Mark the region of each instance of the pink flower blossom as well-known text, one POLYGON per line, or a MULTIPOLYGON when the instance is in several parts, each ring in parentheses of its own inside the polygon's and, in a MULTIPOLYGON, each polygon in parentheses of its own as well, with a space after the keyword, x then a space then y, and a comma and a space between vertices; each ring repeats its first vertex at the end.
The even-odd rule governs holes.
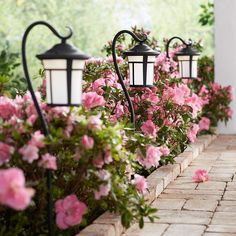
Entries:
POLYGON ((88 128, 91 130, 95 130, 93 131, 100 130, 101 130, 102 126, 102 120, 100 119, 100 115, 98 116, 90 116, 88 120, 88 128))
POLYGON ((109 184, 102 184, 99 186, 99 190, 94 192, 95 196, 95 199, 98 200, 103 196, 108 196, 109 193, 111 189, 111 185, 109 184))
POLYGON ((202 169, 198 169, 198 171, 197 169, 193 177, 194 182, 198 183, 208 181, 209 179, 208 172, 206 170, 202 169))
POLYGON ((148 169, 152 167, 157 167, 159 164, 160 159, 162 155, 160 148, 156 147, 152 145, 148 145, 146 151, 146 156, 144 159, 139 151, 137 154, 137 158, 138 162, 144 166, 148 169))
POLYGON ((105 80, 104 78, 100 78, 96 80, 95 80, 92 85, 92 89, 95 91, 99 88, 100 88, 106 85, 105 80))
POLYGON ((10 169, 0 170, 0 204, 2 204, 10 207, 16 210, 24 210, 30 204, 31 198, 32 198, 34 194, 34 190, 31 188, 26 188, 25 185, 25 178, 22 170, 17 168, 8 168, 10 169))
POLYGON ((196 118, 197 117, 197 113, 201 111, 203 105, 202 100, 200 97, 195 94, 192 94, 192 96, 185 99, 185 104, 191 107, 192 108, 192 112, 193 118, 196 118))
POLYGON ((42 131, 37 131, 32 135, 31 135, 32 137, 30 141, 29 140, 29 144, 37 147, 40 148, 44 147, 45 145, 43 141, 44 141, 45 137, 41 132, 42 131))
POLYGON ((142 132, 146 135, 149 135, 153 137, 154 138, 156 138, 157 134, 157 129, 155 125, 151 120, 147 120, 141 127, 142 132))
POLYGON ((216 93, 218 93, 218 92, 221 88, 221 86, 217 83, 213 82, 211 86, 213 91, 216 93))
POLYGON ((56 157, 52 155, 48 154, 50 153, 45 153, 47 154, 44 154, 38 164, 38 165, 43 167, 47 169, 56 170, 57 170, 57 166, 56 157))
POLYGON ((142 100, 146 100, 154 104, 159 102, 159 98, 157 94, 153 93, 146 93, 142 95, 142 100))
POLYGON ((22 159, 28 162, 28 163, 32 163, 33 161, 38 159, 39 157, 38 153, 39 149, 35 146, 30 144, 26 145, 25 145, 19 149, 19 153, 23 155, 22 159))
POLYGON ((89 135, 83 135, 83 137, 81 139, 81 144, 82 144, 84 148, 88 150, 88 149, 92 149, 94 145, 94 139, 93 138, 88 136, 89 135))
POLYGON ((190 90, 187 85, 183 84, 179 86, 174 85, 176 86, 174 88, 168 87, 167 88, 165 91, 164 98, 166 100, 170 97, 172 97, 173 102, 179 105, 184 105, 185 103, 185 98, 188 98, 190 94, 190 90))
POLYGON ((16 115, 16 107, 13 101, 9 98, 5 96, 1 96, 0 99, 0 118, 7 119, 11 118, 11 116, 16 115))
POLYGON ((105 104, 105 100, 104 100, 103 96, 98 95, 96 92, 87 92, 89 93, 84 93, 83 96, 82 101, 83 99, 83 105, 84 105, 86 109, 90 110, 92 108, 99 106, 103 106, 105 104))
POLYGON ((206 117, 202 117, 201 121, 200 119, 198 126, 199 124, 199 131, 205 130, 209 130, 210 124, 210 119, 206 117))
POLYGON ((99 178, 100 180, 105 181, 109 180, 111 176, 110 172, 106 170, 102 169, 103 170, 99 170, 96 174, 99 178))
POLYGON ((188 129, 187 136, 190 141, 191 142, 195 142, 197 134, 199 130, 199 125, 195 124, 193 124, 189 130, 188 129))
POLYGON ((79 150, 76 150, 74 157, 75 160, 78 161, 81 159, 81 154, 79 150))
MULTIPOLYGON (((117 58, 116 56, 116 60, 119 65, 122 61, 123 63, 123 58, 118 56, 117 58)), ((113 57, 111 56, 109 56, 107 60, 108 60, 109 63, 113 63, 113 57)))
POLYGON ((104 158, 104 162, 107 164, 111 163, 113 160, 111 153, 111 151, 109 150, 105 150, 104 158))
POLYGON ((93 160, 93 165, 94 163, 95 167, 100 168, 102 168, 105 163, 104 162, 103 156, 101 154, 97 154, 99 155, 93 160))
POLYGON ((233 114, 233 110, 230 108, 226 108, 226 110, 225 111, 228 117, 231 118, 233 114))
POLYGON ((31 126, 33 126, 38 117, 36 114, 32 114, 31 116, 27 118, 27 123, 31 126))
POLYGON ((125 110, 123 109, 126 108, 122 105, 120 104, 122 103, 118 102, 115 107, 115 112, 113 116, 112 114, 111 121, 114 122, 115 122, 125 114, 125 110))
POLYGON ((5 163, 9 162, 10 158, 11 158, 11 154, 13 154, 14 150, 15 149, 11 146, 5 143, 1 142, 0 143, 0 165, 4 164, 5 163))
POLYGON ((56 223, 59 228, 63 230, 68 228, 72 226, 78 225, 81 223, 83 215, 85 214, 87 210, 87 206, 82 202, 78 200, 77 196, 74 194, 72 194, 63 199, 58 200, 55 204, 56 218, 56 223))
POLYGON ((224 87, 228 93, 227 97, 228 97, 229 100, 232 100, 233 98, 233 90, 231 85, 224 87))
POLYGON ((136 188, 140 193, 145 194, 147 190, 147 186, 148 187, 146 179, 143 176, 136 174, 134 176, 134 180, 133 178, 132 182, 135 186, 136 188))
POLYGON ((168 147, 164 146, 163 146, 159 148, 159 150, 162 154, 164 156, 168 156, 170 153, 170 151, 168 147))

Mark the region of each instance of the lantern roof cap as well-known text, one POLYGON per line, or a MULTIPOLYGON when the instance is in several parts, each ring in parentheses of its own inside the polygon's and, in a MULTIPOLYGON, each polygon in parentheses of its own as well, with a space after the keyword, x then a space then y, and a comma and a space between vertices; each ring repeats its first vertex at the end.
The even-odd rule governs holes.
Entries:
POLYGON ((201 54, 190 45, 186 45, 188 46, 182 48, 181 50, 174 54, 177 56, 196 56, 201 54))
POLYGON ((161 53, 159 51, 155 50, 154 50, 150 47, 148 45, 141 43, 139 43, 134 46, 134 47, 129 50, 124 52, 124 55, 127 56, 146 56, 144 55, 151 56, 157 56, 161 53))
POLYGON ((90 58, 91 57, 87 55, 72 45, 64 42, 61 42, 61 43, 54 45, 52 48, 41 54, 36 55, 37 58, 41 60, 46 59, 76 59, 85 60, 90 58))

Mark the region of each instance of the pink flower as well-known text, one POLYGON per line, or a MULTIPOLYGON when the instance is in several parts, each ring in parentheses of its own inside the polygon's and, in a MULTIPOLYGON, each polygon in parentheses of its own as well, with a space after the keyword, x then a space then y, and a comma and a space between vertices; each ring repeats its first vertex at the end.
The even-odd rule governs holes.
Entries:
POLYGON ((149 93, 151 92, 147 93, 146 93, 142 95, 142 100, 146 100, 152 103, 158 103, 159 102, 159 98, 157 94, 153 93, 149 93))
POLYGON ((148 169, 152 167, 157 167, 159 164, 160 158, 162 155, 160 148, 156 147, 152 145, 148 145, 146 151, 146 156, 144 159, 139 151, 137 154, 137 159, 139 162, 141 164, 147 168, 148 169))
POLYGON ((101 121, 100 116, 90 116, 88 120, 88 128, 91 130, 96 130, 94 131, 99 130, 101 130, 102 126, 101 128, 102 124, 102 119, 101 121))
POLYGON ((191 107, 192 109, 192 113, 194 119, 197 115, 197 113, 201 111, 203 104, 202 99, 198 96, 196 94, 192 94, 192 96, 185 99, 185 104, 191 107))
POLYGON ((103 196, 108 196, 109 193, 111 189, 111 185, 109 184, 102 184, 99 186, 99 190, 94 192, 95 196, 95 199, 98 200, 103 196))
POLYGON ((105 181, 109 180, 111 176, 111 175, 109 171, 102 169, 104 170, 99 170, 96 174, 99 178, 100 180, 105 181))
POLYGON ((185 103, 185 99, 189 97, 190 93, 190 90, 187 85, 183 84, 179 86, 176 86, 175 84, 174 88, 168 87, 167 88, 164 93, 164 99, 167 100, 170 98, 168 97, 172 97, 173 102, 179 105, 184 105, 185 103))
POLYGON ((63 230, 75 225, 77 225, 81 223, 83 215, 85 214, 87 210, 87 206, 82 202, 80 202, 75 194, 73 194, 68 196, 64 199, 59 199, 61 200, 56 201, 55 205, 56 217, 56 223, 59 228, 63 230))
POLYGON ((88 150, 88 149, 92 149, 94 145, 94 139, 93 138, 88 136, 89 135, 83 135, 83 137, 81 139, 81 144, 82 144, 84 148, 88 150))
POLYGON ((233 110, 230 108, 226 108, 226 110, 225 111, 228 117, 231 118, 233 114, 233 110))
POLYGON ((104 162, 107 164, 111 163, 113 160, 111 153, 111 151, 109 150, 105 150, 104 158, 104 162))
POLYGON ((38 153, 39 149, 35 146, 30 144, 29 145, 25 145, 19 149, 19 153, 23 155, 22 159, 28 162, 28 163, 32 163, 33 161, 38 159, 39 158, 38 153))
POLYGON ((149 135, 153 137, 154 138, 156 138, 157 134, 157 129, 155 125, 151 120, 147 120, 141 127, 142 132, 146 135, 149 135))
POLYGON ((217 83, 213 82, 215 83, 212 83, 212 89, 215 93, 219 93, 218 92, 221 88, 221 86, 217 83))
POLYGON ((29 144, 35 146, 39 148, 41 148, 45 146, 44 141, 43 143, 45 136, 40 132, 42 131, 36 131, 32 136, 31 141, 30 139, 29 144))
POLYGON ((100 78, 96 80, 95 80, 92 85, 92 89, 95 91, 100 88, 106 85, 105 80, 104 78, 100 78))
POLYGON ((138 191, 143 194, 146 192, 147 188, 148 184, 147 186, 147 182, 146 180, 143 176, 136 174, 134 176, 134 180, 133 178, 132 182, 135 186, 138 191))
POLYGON ((193 178, 194 182, 198 183, 208 181, 209 179, 208 172, 206 170, 202 169, 197 169, 199 170, 196 170, 194 175, 193 178))
POLYGON ((125 114, 124 106, 120 104, 122 103, 118 102, 115 107, 115 113, 116 114, 112 115, 111 120, 113 122, 115 122, 121 117, 125 114))
POLYGON ((31 126, 33 126, 38 117, 36 114, 32 114, 27 120, 27 123, 31 126))
POLYGON ((199 125, 195 124, 193 124, 191 128, 188 130, 187 135, 187 136, 190 141, 191 142, 195 142, 197 134, 199 130, 199 125))
POLYGON ((5 143, 1 142, 0 143, 0 165, 4 164, 5 163, 9 162, 10 158, 11 158, 11 154, 13 154, 14 150, 15 149, 11 146, 5 143))
POLYGON ((76 150, 74 157, 75 160, 78 161, 81 159, 81 154, 79 150, 76 150))
POLYGON ((45 153, 47 154, 44 154, 38 164, 38 165, 43 167, 47 169, 56 170, 57 170, 57 166, 56 157, 52 155, 48 154, 50 153, 45 153))
POLYGON ((209 130, 210 124, 210 119, 206 117, 202 117, 201 121, 200 119, 198 126, 199 124, 199 131, 205 130, 209 130))
POLYGON ((0 99, 0 118, 7 119, 11 118, 11 116, 16 115, 16 106, 12 100, 7 97, 3 96, 1 96, 0 99))
POLYGON ((162 154, 164 156, 168 156, 170 153, 170 151, 168 147, 164 146, 163 146, 159 148, 159 150, 162 154))
MULTIPOLYGON (((118 56, 119 57, 116 57, 117 64, 121 63, 122 61, 123 63, 123 58, 118 56)), ((108 62, 111 63, 113 63, 113 57, 111 56, 108 57, 108 62)))
POLYGON ((24 210, 30 204, 31 198, 32 198, 34 194, 34 190, 31 188, 26 188, 25 185, 25 178, 22 170, 17 168, 8 168, 10 169, 0 170, 0 204, 2 204, 10 207, 16 210, 24 210))
POLYGON ((93 165, 94 163, 95 167, 100 168, 102 168, 104 164, 104 160, 101 154, 100 154, 93 160, 93 165))
POLYGON ((84 105, 86 109, 90 110, 92 108, 99 106, 103 106, 105 104, 105 100, 104 100, 103 96, 98 95, 96 92, 87 92, 89 93, 84 93, 83 96, 82 101, 83 99, 83 105, 84 105))

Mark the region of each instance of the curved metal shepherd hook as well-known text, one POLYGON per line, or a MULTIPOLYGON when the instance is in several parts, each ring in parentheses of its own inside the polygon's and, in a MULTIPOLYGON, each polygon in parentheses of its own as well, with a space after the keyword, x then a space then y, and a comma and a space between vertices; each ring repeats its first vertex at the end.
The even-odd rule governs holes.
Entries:
MULTIPOLYGON (((23 68, 26 80, 27 80, 28 87, 32 97, 35 106, 42 126, 42 130, 45 136, 47 136, 50 134, 47 121, 46 120, 41 109, 38 101, 34 92, 28 69, 26 55, 26 46, 27 38, 30 32, 35 26, 39 25, 43 25, 50 29, 53 34, 62 40, 63 43, 72 36, 73 33, 71 28, 68 27, 70 32, 67 36, 62 36, 48 23, 44 21, 37 21, 28 26, 23 36, 22 43, 22 58, 23 68)), ((47 196, 48 206, 47 204, 48 235, 51 236, 53 235, 53 213, 52 208, 53 210, 52 201, 52 175, 51 170, 48 169, 46 172, 47 180, 47 190, 48 188, 47 196)))
POLYGON ((116 60, 116 42, 120 35, 126 33, 132 36, 133 39, 138 42, 142 43, 146 41, 147 40, 147 36, 146 34, 142 35, 145 37, 142 39, 141 39, 136 35, 132 32, 128 30, 121 30, 123 31, 119 31, 115 36, 112 42, 112 55, 115 68, 117 74, 119 79, 119 81, 121 85, 124 92, 124 93, 129 105, 129 109, 131 114, 131 124, 132 122, 135 129, 135 114, 133 104, 131 100, 130 96, 127 89, 125 85, 121 74, 116 60))
POLYGON ((182 43, 188 47, 192 45, 192 42, 191 41, 188 43, 185 42, 182 38, 175 36, 176 37, 172 37, 172 38, 168 40, 166 47, 167 58, 170 58, 169 53, 169 46, 172 40, 173 41, 175 39, 177 39, 181 41, 182 43))

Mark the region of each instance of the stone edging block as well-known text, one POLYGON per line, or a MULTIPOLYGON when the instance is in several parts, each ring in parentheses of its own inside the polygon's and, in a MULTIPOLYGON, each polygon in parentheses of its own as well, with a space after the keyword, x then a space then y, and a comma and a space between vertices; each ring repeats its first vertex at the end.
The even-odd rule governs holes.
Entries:
MULTIPOLYGON (((145 196, 151 204, 164 190, 168 184, 172 181, 177 178, 178 175, 184 171, 188 166, 211 142, 216 139, 217 135, 203 135, 198 137, 196 142, 190 146, 182 153, 175 158, 176 164, 170 165, 162 166, 150 174, 147 178, 148 186, 148 192, 145 196)), ((124 231, 125 231, 121 223, 120 217, 118 214, 114 214, 109 212, 105 212, 105 213, 98 217, 92 224, 88 226, 78 234, 75 236, 121 236, 124 231)))

